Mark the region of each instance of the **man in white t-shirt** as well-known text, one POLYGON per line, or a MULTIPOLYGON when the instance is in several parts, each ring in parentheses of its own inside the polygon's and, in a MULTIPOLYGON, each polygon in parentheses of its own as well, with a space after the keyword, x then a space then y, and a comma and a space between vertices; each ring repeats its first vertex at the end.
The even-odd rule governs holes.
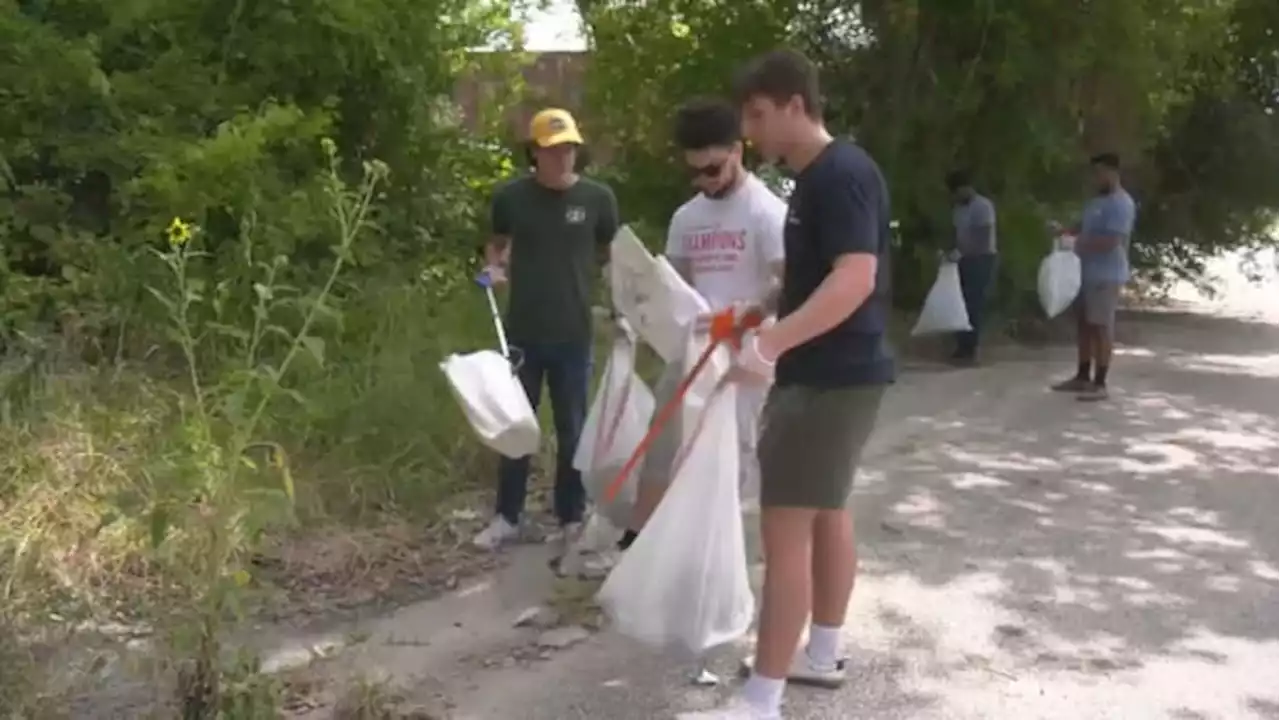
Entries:
MULTIPOLYGON (((772 314, 781 280, 784 254, 783 235, 787 204, 743 165, 739 115, 731 104, 717 100, 695 100, 681 107, 675 117, 674 136, 698 194, 678 208, 669 224, 666 256, 674 268, 705 298, 714 312, 728 308, 759 307, 772 314)), ((626 551, 657 506, 671 480, 672 465, 681 441, 680 422, 668 422, 649 450, 641 468, 635 514, 627 532, 618 544, 618 551, 626 551)), ((756 476, 755 441, 758 433, 756 423, 765 397, 764 388, 738 388, 740 438, 744 481, 751 484, 756 476)), ((679 358, 668 365, 655 391, 658 407, 662 407, 674 393, 685 371, 685 360, 679 358)), ((588 575, 605 575, 617 561, 617 552, 603 554, 586 562, 588 575)))

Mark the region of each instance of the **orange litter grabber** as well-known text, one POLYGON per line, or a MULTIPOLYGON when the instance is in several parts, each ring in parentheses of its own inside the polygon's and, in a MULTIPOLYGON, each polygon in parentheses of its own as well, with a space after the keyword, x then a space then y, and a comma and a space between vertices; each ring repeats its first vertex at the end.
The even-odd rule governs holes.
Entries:
POLYGON ((741 340, 746 331, 760 327, 765 319, 763 313, 754 308, 739 317, 733 308, 729 308, 712 316, 709 328, 709 342, 687 375, 683 378, 672 396, 656 413, 648 431, 639 443, 615 479, 607 486, 603 495, 604 503, 612 502, 626 481, 674 414, 679 410, 690 387, 707 364, 718 347, 727 342, 736 349, 741 349, 741 340))

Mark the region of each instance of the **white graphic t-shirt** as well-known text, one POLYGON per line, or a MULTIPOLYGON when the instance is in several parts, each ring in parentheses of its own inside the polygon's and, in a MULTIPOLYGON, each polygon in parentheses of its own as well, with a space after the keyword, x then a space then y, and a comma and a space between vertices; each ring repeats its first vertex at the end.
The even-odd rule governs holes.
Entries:
POLYGON ((736 301, 757 302, 763 299, 772 284, 770 265, 784 259, 783 233, 787 204, 776 195, 755 175, 748 173, 738 188, 729 197, 712 200, 701 193, 684 204, 674 213, 669 227, 666 254, 669 258, 687 260, 691 266, 691 283, 713 309, 723 309, 736 301))

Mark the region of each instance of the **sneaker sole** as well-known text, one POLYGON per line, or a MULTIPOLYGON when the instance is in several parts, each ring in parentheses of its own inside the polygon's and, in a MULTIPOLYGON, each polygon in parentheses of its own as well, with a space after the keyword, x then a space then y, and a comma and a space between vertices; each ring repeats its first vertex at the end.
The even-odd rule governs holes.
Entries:
MULTIPOLYGON (((835 678, 826 678, 818 676, 800 675, 789 676, 786 683, 791 684, 833 690, 841 688, 845 683, 847 678, 842 674, 846 671, 848 659, 844 658, 837 661, 836 666, 837 670, 841 675, 835 678)), ((745 679, 749 677, 753 670, 753 660, 745 657, 741 662, 739 668, 739 676, 745 679)))
POLYGON ((522 543, 521 536, 517 535, 504 536, 494 541, 490 544, 483 544, 473 539, 470 545, 476 549, 495 551, 511 546, 522 543))

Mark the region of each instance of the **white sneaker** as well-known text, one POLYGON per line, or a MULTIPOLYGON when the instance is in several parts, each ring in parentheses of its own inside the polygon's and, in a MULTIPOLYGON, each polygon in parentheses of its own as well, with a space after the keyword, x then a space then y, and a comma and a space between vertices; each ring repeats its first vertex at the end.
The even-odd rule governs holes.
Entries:
POLYGON ((782 715, 778 713, 766 713, 754 707, 741 697, 735 697, 724 704, 712 710, 682 713, 676 714, 676 720, 782 720, 782 715))
POLYGON ((601 580, 607 577, 620 560, 624 551, 614 548, 589 555, 585 558, 582 564, 580 575, 583 579, 592 580, 601 580))
POLYGON ((562 577, 577 573, 582 565, 582 554, 578 546, 583 533, 584 525, 580 522, 563 525, 557 534, 548 539, 553 545, 551 564, 556 573, 562 577))
MULTIPOLYGON (((796 654, 788 671, 787 682, 796 684, 829 689, 836 689, 842 686, 846 679, 848 661, 844 658, 838 659, 832 666, 824 667, 812 663, 806 650, 802 647, 796 654)), ((752 674, 754 657, 749 657, 742 660, 740 671, 745 676, 752 674)))
POLYGON ((473 545, 477 548, 490 551, 495 550, 505 543, 513 540, 518 536, 519 528, 506 520, 501 514, 496 514, 485 529, 478 533, 473 540, 473 545))

